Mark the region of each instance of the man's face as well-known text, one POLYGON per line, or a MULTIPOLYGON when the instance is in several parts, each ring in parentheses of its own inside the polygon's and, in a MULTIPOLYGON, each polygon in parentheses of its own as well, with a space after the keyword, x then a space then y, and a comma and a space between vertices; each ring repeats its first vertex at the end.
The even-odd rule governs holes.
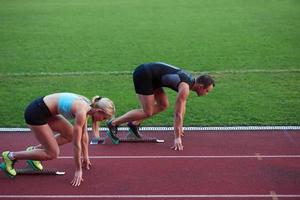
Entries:
POLYGON ((212 84, 210 85, 206 88, 205 89, 203 85, 198 85, 196 89, 196 92, 198 96, 204 96, 208 94, 212 89, 213 91, 213 85, 212 84))

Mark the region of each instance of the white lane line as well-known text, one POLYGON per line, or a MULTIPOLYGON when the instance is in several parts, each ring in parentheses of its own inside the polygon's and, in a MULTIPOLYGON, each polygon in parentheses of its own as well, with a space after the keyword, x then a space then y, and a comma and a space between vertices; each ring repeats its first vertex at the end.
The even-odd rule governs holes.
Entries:
POLYGON ((260 153, 257 153, 255 154, 258 160, 262 160, 263 159, 260 153))
MULTIPOLYGON (((221 156, 223 155, 217 156, 129 156, 89 156, 89 158, 94 159, 224 159, 229 158, 238 159, 253 158, 258 159, 258 155, 256 154, 254 155, 231 155, 221 156)), ((300 158, 300 155, 259 155, 259 159, 266 158, 300 158)), ((59 156, 58 159, 72 159, 75 157, 71 156, 59 156)), ((2 158, 2 156, 0 156, 1 160, 2 158)))
POLYGON ((272 200, 278 200, 278 196, 275 191, 270 191, 270 195, 272 196, 272 200))
MULTIPOLYGON (((184 127, 183 129, 186 131, 247 131, 274 130, 300 130, 300 126, 226 126, 222 127, 184 127)), ((143 131, 172 131, 175 129, 172 127, 141 127, 140 130, 143 131)), ((28 132, 31 130, 28 128, 8 128, 2 127, 4 128, 0 128, 0 132, 28 132)), ((126 127, 119 127, 118 130, 122 131, 126 131, 129 129, 126 127)), ((107 128, 103 127, 98 130, 100 131, 106 131, 109 129, 107 128)), ((88 131, 92 130, 89 126, 88 131)), ((231 132, 225 132, 228 133, 233 133, 231 132)))
MULTIPOLYGON (((273 198, 274 194, 269 194, 263 195, 265 194, 257 195, 250 194, 244 195, 235 195, 231 194, 215 195, 200 195, 195 194, 197 195, 0 195, 0 198, 10 198, 14 199, 21 198, 36 198, 40 199, 45 198, 273 198)), ((284 195, 276 194, 276 197, 281 198, 299 198, 300 196, 300 195, 296 194, 286 194, 284 195)))
POLYGON ((0 77, 3 76, 42 76, 69 76, 88 75, 130 75, 134 72, 130 71, 71 71, 67 72, 24 72, 6 73, 0 73, 0 77))
MULTIPOLYGON (((217 159, 236 158, 253 158, 257 159, 257 155, 223 155, 225 156, 219 155, 221 156, 91 156, 88 158, 97 159, 217 159)), ((259 158, 300 158, 300 155, 262 155, 260 154, 259 158)), ((73 159, 73 156, 60 156, 59 159, 73 159)))
MULTIPOLYGON (((253 158, 257 159, 270 158, 268 159, 275 158, 300 158, 300 155, 259 155, 259 156, 259 158, 257 154, 253 155, 227 155, 221 156, 223 155, 215 156, 133 156, 127 155, 121 156, 89 156, 89 158, 94 159, 229 159, 227 158, 236 159, 242 159, 253 158)), ((71 156, 59 156, 58 159, 72 159, 75 157, 71 156)), ((2 155, 0 158, 2 159, 2 155)))
MULTIPOLYGON (((0 77, 3 76, 62 76, 93 75, 132 75, 133 71, 129 71, 123 70, 125 71, 78 71, 58 72, 20 72, 4 73, 0 73, 0 77)), ((235 74, 256 73, 296 73, 300 72, 300 69, 295 68, 293 69, 252 69, 232 70, 224 70, 204 71, 195 71, 189 70, 189 72, 195 75, 196 74, 210 73, 221 74, 235 74)))

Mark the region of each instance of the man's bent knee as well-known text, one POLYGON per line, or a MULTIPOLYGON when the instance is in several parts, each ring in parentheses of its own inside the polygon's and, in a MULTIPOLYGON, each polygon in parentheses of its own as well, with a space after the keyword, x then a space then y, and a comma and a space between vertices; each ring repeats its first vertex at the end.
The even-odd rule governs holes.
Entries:
POLYGON ((154 114, 152 110, 144 110, 145 115, 147 118, 153 116, 153 114, 154 114))
POLYGON ((164 102, 164 103, 160 105, 160 110, 162 111, 166 110, 169 106, 169 103, 168 102, 164 102))

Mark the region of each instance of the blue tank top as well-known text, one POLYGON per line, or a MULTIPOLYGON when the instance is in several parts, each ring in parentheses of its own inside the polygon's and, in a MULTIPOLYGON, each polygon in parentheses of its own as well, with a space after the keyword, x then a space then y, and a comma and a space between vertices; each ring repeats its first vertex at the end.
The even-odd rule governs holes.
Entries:
POLYGON ((58 112, 66 118, 69 119, 73 119, 75 117, 71 110, 72 108, 73 102, 76 100, 83 100, 88 103, 90 104, 90 102, 85 98, 79 95, 72 93, 62 93, 60 97, 59 96, 58 105, 58 112))

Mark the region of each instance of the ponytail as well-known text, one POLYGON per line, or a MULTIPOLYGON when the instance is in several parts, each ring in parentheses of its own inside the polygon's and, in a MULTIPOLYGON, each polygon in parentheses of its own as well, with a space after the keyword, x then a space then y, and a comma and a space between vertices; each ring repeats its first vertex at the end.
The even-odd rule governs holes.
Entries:
POLYGON ((92 102, 91 106, 94 108, 98 108, 103 110, 108 116, 110 118, 114 117, 115 113, 115 107, 113 101, 112 102, 109 98, 97 96, 95 96, 92 98, 92 102))

